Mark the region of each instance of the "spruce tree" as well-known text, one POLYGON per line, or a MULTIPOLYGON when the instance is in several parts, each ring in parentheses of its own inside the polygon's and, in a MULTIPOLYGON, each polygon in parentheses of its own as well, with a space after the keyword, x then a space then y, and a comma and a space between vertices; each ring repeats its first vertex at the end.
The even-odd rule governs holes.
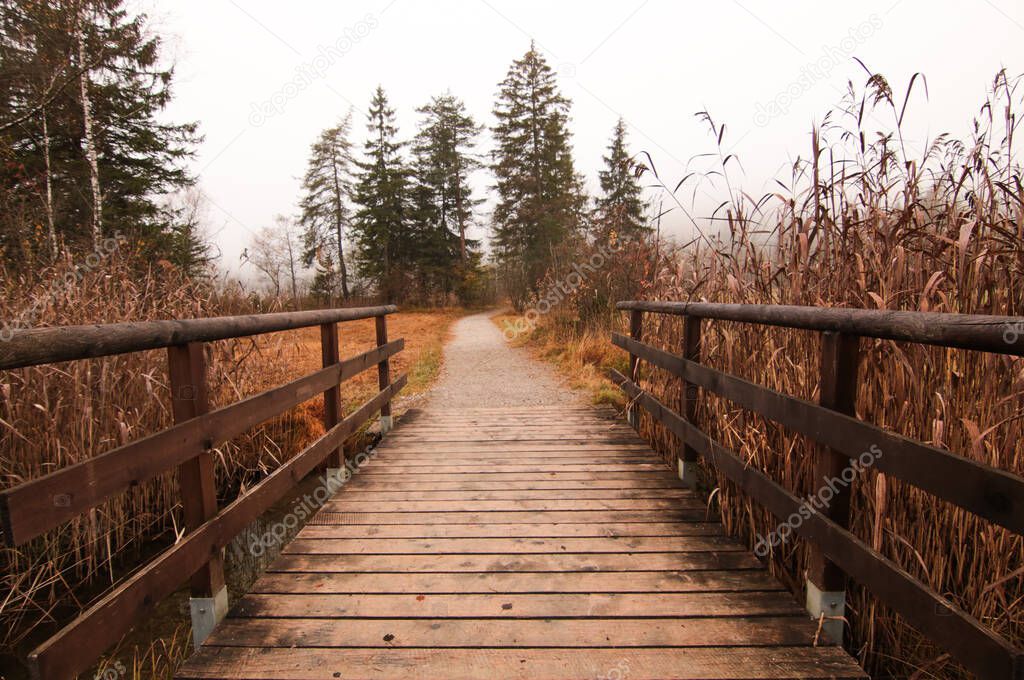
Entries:
POLYGON ((331 289, 337 280, 340 284, 341 299, 347 300, 350 294, 344 244, 351 217, 348 204, 352 193, 351 175, 353 162, 351 143, 349 139, 352 115, 351 111, 338 124, 323 131, 312 146, 306 172, 303 178, 300 222, 304 230, 304 263, 308 266, 317 265, 317 280, 313 284, 323 296, 329 299, 336 297, 331 289))
POLYGON ((35 224, 54 225, 46 250, 58 239, 67 244, 91 247, 97 239, 121 230, 145 253, 170 259, 178 248, 195 249, 187 225, 178 224, 179 214, 165 208, 159 197, 187 188, 194 182, 184 167, 198 141, 195 123, 175 124, 162 120, 162 111, 170 101, 174 70, 164 65, 160 38, 152 34, 146 14, 129 14, 125 0, 0 0, 0 154, 0 182, 5 189, 0 207, 0 248, 10 256, 27 255, 44 250, 30 227, 35 224))
POLYGON ((598 237, 604 239, 612 237, 635 239, 649 231, 644 214, 645 205, 642 196, 642 190, 633 171, 633 167, 626 140, 625 122, 620 117, 615 127, 608 148, 608 155, 602 157, 606 168, 599 171, 599 180, 602 193, 597 202, 597 217, 598 237))
POLYGON ((473 198, 468 176, 482 165, 472 152, 481 129, 466 112, 464 104, 450 93, 432 99, 430 103, 417 111, 425 116, 413 145, 414 212, 418 267, 422 270, 427 289, 424 293, 439 292, 445 296, 455 290, 465 299, 464 284, 479 262, 478 243, 465 235, 473 219, 474 208, 483 201, 473 198))
POLYGON ((513 63, 500 87, 494 113, 498 121, 493 130, 496 143, 492 167, 495 177, 498 200, 493 217, 494 252, 505 270, 512 302, 518 308, 522 306, 550 265, 552 248, 580 229, 583 198, 579 179, 574 170, 568 127, 570 102, 559 93, 554 72, 531 43, 530 51, 513 63))
POLYGON ((358 273, 371 282, 387 302, 394 302, 399 299, 412 268, 414 251, 411 237, 408 188, 408 172, 401 155, 402 144, 396 140, 397 132, 394 110, 390 108, 383 88, 378 85, 367 114, 369 136, 364 146, 365 159, 356 165, 360 169, 354 189, 354 201, 358 206, 353 224, 353 234, 357 252, 358 273))

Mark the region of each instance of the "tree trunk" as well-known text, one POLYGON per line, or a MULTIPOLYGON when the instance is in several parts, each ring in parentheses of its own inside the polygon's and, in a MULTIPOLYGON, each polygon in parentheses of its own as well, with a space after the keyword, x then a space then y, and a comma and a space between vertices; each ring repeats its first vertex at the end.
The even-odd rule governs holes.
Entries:
POLYGON ((79 68, 80 72, 79 79, 84 130, 86 155, 90 171, 90 182, 92 197, 92 217, 91 232, 94 247, 99 247, 102 237, 102 198, 93 126, 92 108, 88 90, 89 83, 82 15, 83 10, 80 4, 76 19, 76 34, 79 68))
POLYGON ((45 182, 46 192, 45 203, 49 243, 52 257, 56 259, 58 255, 58 245, 54 219, 51 164, 50 141, 47 116, 45 108, 42 112, 42 121, 44 156, 45 170, 45 182))
POLYGON ((347 269, 344 258, 342 215, 342 202, 341 189, 336 160, 332 159, 333 174, 335 193, 334 191, 335 205, 335 224, 342 292, 342 299, 347 301, 350 295, 348 285, 347 269))

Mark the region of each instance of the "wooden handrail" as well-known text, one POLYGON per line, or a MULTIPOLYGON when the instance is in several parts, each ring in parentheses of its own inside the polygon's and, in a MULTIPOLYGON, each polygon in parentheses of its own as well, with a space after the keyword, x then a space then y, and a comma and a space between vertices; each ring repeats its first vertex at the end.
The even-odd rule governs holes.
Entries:
MULTIPOLYGON (((1024 354, 1024 318, 772 306, 628 301, 619 303, 617 308, 630 311, 630 336, 613 332, 611 342, 629 352, 631 369, 641 359, 682 379, 684 389, 694 384, 807 436, 829 449, 828 455, 840 454, 855 459, 873 446, 885 454, 872 458, 875 467, 1019 534, 1024 535, 1024 477, 897 435, 857 419, 853 414, 853 385, 847 384, 856 366, 854 354, 849 366, 836 371, 827 403, 815 404, 763 387, 699 363, 688 341, 684 346, 685 358, 638 341, 638 313, 650 312, 782 326, 823 332, 823 342, 833 339, 836 366, 843 360, 834 337, 874 337, 1018 355, 1024 354)), ((692 399, 682 399, 683 417, 640 388, 638 378, 612 370, 610 376, 632 401, 684 442, 684 450, 693 450, 779 519, 801 516, 803 520, 790 528, 814 547, 818 567, 811 571, 833 583, 846 575, 858 581, 979 677, 1024 678, 1024 653, 863 542, 844 527, 847 518, 841 512, 819 511, 712 439, 692 422, 692 399), (829 576, 828 569, 841 570, 829 576)), ((823 370, 833 366, 823 358, 823 370)))
POLYGON ((220 552, 235 536, 326 460, 334 468, 342 463, 340 452, 344 441, 378 413, 390 416, 390 403, 407 382, 405 375, 390 383, 389 359, 404 348, 404 339, 387 342, 386 317, 398 308, 390 306, 217 318, 18 330, 9 342, 0 344, 0 368, 15 368, 167 347, 175 426, 0 492, 0 522, 7 545, 18 546, 98 505, 106 499, 178 466, 181 501, 187 511, 186 532, 181 539, 33 651, 29 657, 35 677, 50 679, 72 678, 92 663, 162 599, 191 579, 192 597, 216 599, 225 595, 220 552), (214 411, 206 410, 204 342, 320 325, 324 369, 214 411), (221 511, 217 509, 210 449, 321 393, 325 395, 324 421, 328 432, 221 511), (336 322, 376 318, 377 347, 353 357, 339 360, 336 322), (374 366, 379 370, 380 392, 342 420, 339 384, 374 366))
POLYGON ((647 301, 624 301, 617 304, 618 309, 741 322, 809 330, 838 332, 851 335, 1024 356, 1024 317, 943 313, 812 307, 806 306, 647 301))
POLYGON ((205 342, 250 336, 325 324, 379 317, 397 312, 395 305, 350 308, 175 320, 52 327, 15 330, 9 340, 0 343, 0 369, 9 369, 156 349, 196 342, 205 342))

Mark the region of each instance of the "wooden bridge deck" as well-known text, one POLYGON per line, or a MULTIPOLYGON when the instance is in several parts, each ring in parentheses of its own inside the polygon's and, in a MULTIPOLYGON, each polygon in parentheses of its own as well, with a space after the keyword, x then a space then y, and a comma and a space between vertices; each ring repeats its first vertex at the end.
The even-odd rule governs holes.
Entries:
POLYGON ((725 536, 697 496, 682 488, 669 469, 633 431, 606 411, 564 407, 480 409, 455 413, 410 412, 378 448, 375 458, 313 518, 179 673, 178 678, 353 678, 450 679, 493 678, 642 680, 649 678, 863 678, 865 673, 838 647, 812 644, 817 628, 797 603, 742 546, 725 536))

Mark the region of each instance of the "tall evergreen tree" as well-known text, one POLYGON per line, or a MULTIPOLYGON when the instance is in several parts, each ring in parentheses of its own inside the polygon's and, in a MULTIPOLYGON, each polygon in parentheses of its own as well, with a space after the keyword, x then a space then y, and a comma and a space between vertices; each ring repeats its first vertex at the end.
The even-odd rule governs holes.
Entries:
POLYGON ((195 123, 175 124, 160 120, 161 112, 170 101, 173 70, 162 60, 160 39, 152 34, 145 14, 130 15, 125 0, 0 0, 0 158, 0 181, 4 189, 0 211, 0 248, 11 257, 52 249, 58 238, 69 244, 93 245, 97 240, 119 230, 155 255, 167 256, 181 244, 181 229, 173 230, 180 215, 163 207, 159 197, 185 188, 193 182, 184 167, 198 140, 195 123), (50 234, 40 239, 29 226, 45 223, 50 234))
POLYGON ((606 238, 614 234, 620 237, 632 239, 642 235, 649 230, 644 213, 645 204, 642 198, 642 190, 633 169, 631 158, 626 141, 626 132, 624 120, 620 117, 615 127, 608 148, 608 155, 602 157, 606 168, 599 171, 599 180, 602 193, 597 202, 597 221, 600 237, 606 238))
POLYGON ((402 144, 396 140, 397 132, 394 110, 390 108, 384 89, 378 85, 367 114, 369 136, 364 146, 365 159, 356 165, 360 169, 354 189, 354 201, 358 206, 353 224, 354 241, 357 248, 357 264, 360 275, 373 283, 387 302, 397 302, 412 268, 414 252, 410 226, 410 210, 408 193, 409 172, 404 163, 401 153, 402 144))
POLYGON ((300 201, 300 221, 304 231, 304 261, 307 266, 317 264, 316 279, 312 285, 327 298, 331 298, 335 280, 340 282, 341 298, 347 300, 350 294, 347 268, 344 250, 345 231, 349 228, 351 216, 348 204, 352 193, 351 173, 353 164, 352 147, 349 137, 352 116, 351 111, 338 124, 323 131, 312 147, 302 186, 303 195, 300 201), (334 263, 339 265, 336 273, 334 263))
POLYGON ((513 303, 519 308, 537 285, 550 263, 552 248, 580 229, 583 197, 580 181, 574 170, 568 127, 570 102, 559 93, 554 72, 531 43, 530 51, 513 63, 500 87, 494 113, 498 121, 493 130, 496 143, 492 168, 495 175, 498 200, 493 217, 494 243, 497 257, 505 270, 513 303))
POLYGON ((471 152, 481 129, 466 112, 464 104, 450 93, 432 99, 430 103, 417 111, 425 116, 413 145, 414 210, 418 264, 426 284, 426 294, 436 290, 446 296, 457 288, 464 298, 463 284, 479 262, 478 243, 467 236, 467 230, 472 222, 474 209, 483 200, 473 198, 468 176, 483 165, 471 152))

